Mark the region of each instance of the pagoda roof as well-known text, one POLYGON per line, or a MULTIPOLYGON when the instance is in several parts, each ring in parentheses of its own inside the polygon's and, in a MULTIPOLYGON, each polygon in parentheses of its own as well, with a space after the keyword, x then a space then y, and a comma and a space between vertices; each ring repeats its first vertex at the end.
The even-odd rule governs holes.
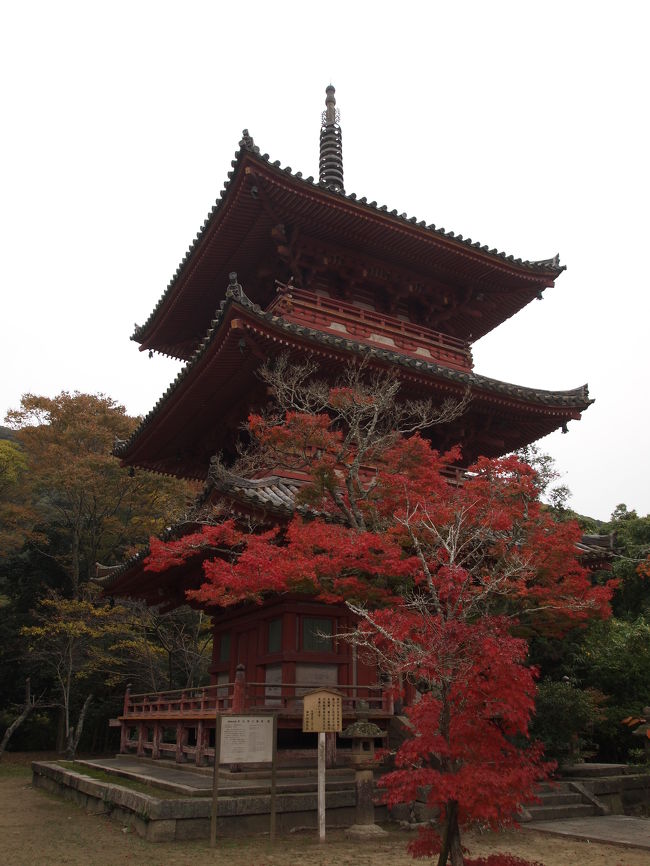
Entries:
MULTIPOLYGON (((148 605, 160 607, 164 612, 188 603, 185 594, 187 589, 198 589, 204 580, 202 566, 205 556, 203 552, 179 566, 167 569, 160 573, 146 570, 144 561, 151 551, 148 545, 117 566, 103 566, 97 563, 94 581, 100 588, 105 597, 113 595, 143 599, 148 605)), ((199 527, 197 523, 185 521, 169 527, 158 536, 163 541, 176 540, 192 532, 196 532, 199 527)))
MULTIPOLYGON (((296 511, 304 515, 317 516, 336 521, 336 516, 317 512, 311 507, 297 504, 296 495, 310 479, 306 476, 302 479, 292 478, 276 474, 258 478, 246 478, 215 463, 210 469, 202 500, 227 499, 231 513, 241 515, 255 515, 269 521, 291 519, 296 511)), ((592 569, 610 568, 615 546, 615 533, 604 534, 583 534, 575 546, 583 564, 592 569)), ((449 467, 449 478, 452 483, 462 483, 462 479, 468 475, 464 468, 449 467)))
POLYGON ((213 465, 208 473, 207 492, 204 496, 209 495, 214 489, 220 494, 227 495, 229 500, 239 503, 245 511, 252 510, 277 515, 292 515, 296 507, 296 495, 306 481, 279 475, 273 475, 257 478, 246 478, 234 472, 229 471, 220 466, 217 472, 213 465))
POLYGON ((543 436, 574 419, 592 403, 586 385, 573 390, 556 392, 524 387, 456 369, 287 321, 281 316, 263 310, 239 290, 229 290, 198 349, 128 440, 117 444, 114 451, 124 465, 140 466, 161 473, 203 479, 212 454, 228 449, 226 437, 233 434, 252 409, 251 392, 258 386, 262 403, 268 399, 254 373, 261 363, 283 352, 298 359, 309 356, 318 362, 324 376, 335 376, 344 364, 364 357, 375 367, 394 369, 400 377, 404 392, 417 397, 460 398, 469 389, 472 399, 462 421, 489 413, 496 414, 493 447, 479 444, 477 454, 467 453, 467 433, 458 433, 450 423, 448 434, 465 444, 467 460, 479 455, 494 456, 516 449, 543 436))
POLYGON ((274 293, 273 282, 261 265, 278 265, 278 242, 272 236, 279 226, 290 230, 291 237, 282 241, 288 259, 307 255, 320 262, 335 252, 351 268, 364 269, 364 263, 374 263, 374 271, 385 271, 386 291, 419 297, 424 309, 433 310, 431 326, 436 327, 436 315, 442 318, 449 333, 466 340, 477 340, 538 296, 564 269, 557 256, 539 261, 522 260, 388 207, 303 176, 262 153, 245 130, 223 190, 144 326, 136 326, 132 339, 141 344, 141 350, 149 349, 189 360, 213 315, 216 304, 214 287, 225 284, 228 272, 236 269, 254 301, 266 305, 274 293))
MULTIPOLYGON (((153 605, 162 605, 165 610, 187 603, 185 596, 186 589, 197 589, 203 582, 203 562, 207 556, 202 552, 188 562, 160 573, 146 570, 144 562, 150 551, 147 546, 122 564, 111 568, 98 567, 97 581, 106 597, 112 595, 140 598, 153 605)), ((218 471, 211 471, 201 501, 205 501, 216 496, 226 500, 231 514, 235 516, 253 515, 267 522, 289 521, 298 509, 312 515, 317 513, 307 506, 296 506, 296 494, 304 482, 277 475, 254 479, 248 479, 219 467, 218 471)), ((583 564, 591 570, 610 569, 614 550, 614 535, 584 535, 576 544, 576 551, 583 564)), ((186 522, 169 528, 161 536, 162 540, 169 541, 197 531, 199 523, 186 522)), ((333 515, 326 515, 327 520, 337 520, 333 515)))

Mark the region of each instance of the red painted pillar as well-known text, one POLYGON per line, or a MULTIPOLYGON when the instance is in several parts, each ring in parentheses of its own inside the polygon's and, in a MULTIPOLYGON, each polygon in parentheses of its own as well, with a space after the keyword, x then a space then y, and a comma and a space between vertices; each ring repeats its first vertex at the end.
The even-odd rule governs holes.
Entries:
POLYGON ((233 694, 231 712, 236 713, 242 713, 245 708, 245 666, 242 664, 237 664, 233 694))
MULTIPOLYGON (((128 752, 129 732, 130 728, 129 723, 124 717, 121 722, 120 737, 120 754, 125 754, 128 752)), ((123 707, 123 717, 128 716, 130 705, 131 684, 128 684, 125 692, 123 707)))
POLYGON ((146 727, 144 722, 139 722, 137 726, 138 735, 137 744, 137 751, 136 753, 138 757, 144 756, 145 752, 144 747, 145 735, 145 731, 146 727))
POLYGON ((152 753, 152 758, 157 759, 161 758, 160 757, 161 725, 157 720, 153 726, 152 753))
POLYGON ((205 745, 204 738, 204 723, 202 719, 198 719, 195 731, 196 735, 195 762, 197 766, 203 766, 203 758, 205 745))
POLYGON ((176 727, 176 746, 175 759, 177 763, 181 763, 185 761, 185 757, 184 747, 187 741, 187 729, 182 721, 178 721, 176 727))

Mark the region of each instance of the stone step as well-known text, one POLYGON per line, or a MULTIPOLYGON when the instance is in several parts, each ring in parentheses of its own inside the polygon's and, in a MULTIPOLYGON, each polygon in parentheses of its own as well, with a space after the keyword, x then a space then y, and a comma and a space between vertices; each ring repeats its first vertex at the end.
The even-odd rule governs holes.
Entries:
MULTIPOLYGON (((271 788, 270 783, 265 780, 259 783, 234 787, 220 781, 219 791, 226 795, 234 797, 239 796, 265 795, 270 794, 271 788)), ((310 783, 282 782, 278 780, 276 787, 277 793, 290 794, 308 794, 317 792, 317 782, 310 783)), ((354 784, 347 781, 332 781, 326 780, 326 791, 355 791, 354 784)), ((212 788, 206 789, 210 793, 212 788)))
POLYGON ((566 818, 580 818, 598 815, 598 813, 595 807, 589 804, 577 804, 573 805, 532 806, 527 808, 532 820, 537 821, 548 821, 566 818))
POLYGON ((537 792, 544 792, 553 793, 559 791, 565 791, 570 790, 570 784, 568 781, 552 780, 554 781, 541 782, 536 787, 537 792))
MULTIPOLYGON (((311 767, 303 768, 277 767, 276 774, 277 779, 286 778, 308 780, 317 780, 317 768, 311 767)), ((267 768, 254 770, 243 770, 239 772, 232 772, 220 767, 220 778, 225 779, 229 778, 236 779, 269 779, 271 775, 271 769, 267 768)), ((326 772, 328 777, 347 778, 354 779, 354 771, 347 767, 343 768, 328 768, 326 772)), ((212 768, 209 768, 207 774, 211 776, 213 772, 212 768)))
MULTIPOLYGON (((147 765, 165 768, 173 771, 177 770, 211 778, 213 774, 213 766, 197 766, 190 761, 180 763, 164 759, 155 759, 148 757, 139 757, 118 754, 114 758, 119 761, 125 760, 141 766, 147 765)), ((307 779, 317 779, 317 765, 313 762, 278 762, 276 778, 307 779)), ((243 765, 241 770, 233 773, 225 767, 221 767, 219 772, 220 778, 225 779, 231 778, 240 780, 245 779, 259 779, 270 778, 271 770, 269 766, 261 767, 257 766, 251 767, 243 765)), ((327 769, 327 777, 340 777, 354 779, 354 769, 339 766, 327 769)))
POLYGON ((541 783, 537 785, 535 790, 537 795, 550 794, 555 794, 572 793, 572 790, 568 782, 553 783, 548 782, 546 783, 541 783))
POLYGON ((558 792, 546 793, 541 792, 538 794, 540 802, 532 805, 534 808, 561 805, 581 804, 583 801, 581 794, 574 792, 570 792, 556 791, 558 792))
POLYGON ((561 772, 562 777, 571 779, 578 778, 604 777, 626 775, 631 771, 628 765, 622 764, 585 763, 562 767, 561 772))
MULTIPOLYGON (((201 797, 210 796, 212 791, 212 781, 210 777, 184 773, 176 769, 171 772, 160 772, 159 768, 154 768, 148 771, 146 766, 136 769, 102 766, 100 762, 89 762, 79 762, 79 764, 101 769, 119 778, 127 779, 187 796, 201 797)), ((263 796, 270 794, 271 786, 270 774, 257 778, 251 778, 245 774, 231 774, 226 778, 220 773, 219 788, 221 795, 234 797, 263 796)), ((277 793, 288 794, 309 794, 317 792, 317 779, 291 778, 282 778, 276 780, 277 793)), ((355 791, 354 777, 344 778, 330 777, 329 772, 326 776, 326 792, 355 791)))

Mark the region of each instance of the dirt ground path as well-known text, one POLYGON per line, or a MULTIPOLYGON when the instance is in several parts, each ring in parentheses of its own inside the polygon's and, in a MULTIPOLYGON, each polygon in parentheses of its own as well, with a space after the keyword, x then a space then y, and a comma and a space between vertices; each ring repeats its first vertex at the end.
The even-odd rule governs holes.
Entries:
MULTIPOLYGON (((206 842, 153 844, 145 842, 131 832, 125 832, 120 824, 99 816, 86 814, 83 810, 50 794, 30 788, 31 776, 27 767, 10 761, 0 765, 0 862, 6 866, 176 866, 328 866, 409 866, 420 861, 413 861, 404 850, 411 835, 403 831, 391 833, 387 841, 358 844, 347 842, 340 832, 330 833, 325 844, 320 845, 311 832, 283 838, 273 847, 262 838, 223 842, 217 850, 211 850, 206 842)), ((552 866, 648 866, 649 852, 560 839, 529 831, 512 831, 500 834, 468 835, 463 839, 474 856, 505 851, 552 866)))

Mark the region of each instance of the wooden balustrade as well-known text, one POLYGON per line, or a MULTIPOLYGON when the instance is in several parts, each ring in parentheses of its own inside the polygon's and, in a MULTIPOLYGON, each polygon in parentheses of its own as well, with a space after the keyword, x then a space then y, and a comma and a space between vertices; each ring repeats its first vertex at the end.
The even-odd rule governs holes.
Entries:
MULTIPOLYGON (((165 757, 180 763, 193 759, 198 766, 214 756, 214 732, 217 712, 226 714, 236 712, 271 710, 277 711, 280 718, 295 722, 302 717, 302 697, 306 692, 322 687, 322 683, 274 684, 263 682, 245 682, 243 666, 237 669, 237 679, 230 683, 156 693, 152 692, 132 694, 129 687, 125 695, 123 715, 119 719, 121 728, 120 753, 135 751, 138 756, 165 757)), ((336 685, 336 689, 343 694, 343 717, 354 719, 361 708, 373 719, 387 719, 394 714, 392 694, 382 686, 336 685)))
POLYGON ((334 331, 340 336, 346 335, 351 339, 369 342, 427 360, 438 362, 443 365, 468 372, 473 368, 472 354, 468 343, 459 339, 421 325, 360 307, 336 298, 329 298, 309 291, 292 288, 290 292, 281 294, 270 303, 268 311, 278 313, 287 319, 319 330, 334 331))
MULTIPOLYGON (((281 715, 302 717, 302 698, 305 693, 317 688, 321 688, 323 684, 271 684, 264 682, 246 682, 246 709, 277 709, 281 715)), ((343 716, 356 717, 361 705, 366 704, 370 715, 386 717, 393 714, 393 704, 391 694, 381 686, 335 685, 330 686, 342 694, 343 716)))
POLYGON ((143 718, 148 717, 187 715, 193 716, 200 715, 214 715, 217 709, 223 713, 231 709, 235 687, 235 683, 224 683, 189 689, 175 690, 156 693, 152 692, 133 694, 127 689, 124 706, 123 716, 143 718))

